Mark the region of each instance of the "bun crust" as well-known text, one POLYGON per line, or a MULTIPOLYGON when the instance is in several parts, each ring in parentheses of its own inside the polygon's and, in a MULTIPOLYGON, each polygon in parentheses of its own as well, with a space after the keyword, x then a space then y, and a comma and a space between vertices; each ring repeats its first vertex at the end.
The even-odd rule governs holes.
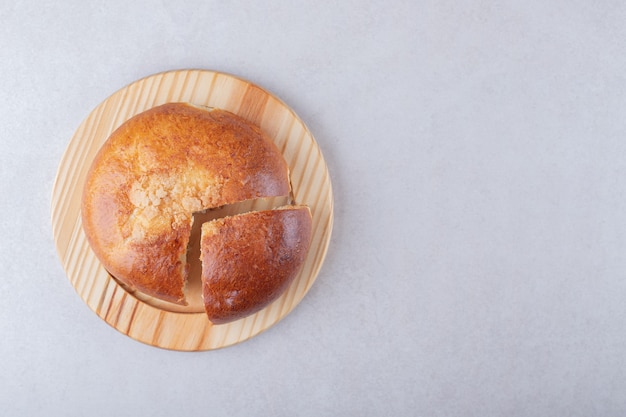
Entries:
POLYGON ((201 250, 203 295, 206 313, 213 324, 221 324, 242 318, 261 310, 277 298, 284 292, 300 270, 310 245, 312 226, 310 209, 305 206, 288 206, 279 209, 247 213, 215 220, 202 225, 201 250))
POLYGON ((93 250, 106 269, 121 282, 148 295, 185 305, 184 290, 187 272, 186 253, 194 212, 256 198, 288 195, 290 190, 288 167, 276 145, 257 127, 234 114, 221 110, 209 110, 182 103, 172 103, 153 108, 132 118, 119 127, 107 140, 95 158, 88 174, 83 193, 81 212, 84 231, 93 250))

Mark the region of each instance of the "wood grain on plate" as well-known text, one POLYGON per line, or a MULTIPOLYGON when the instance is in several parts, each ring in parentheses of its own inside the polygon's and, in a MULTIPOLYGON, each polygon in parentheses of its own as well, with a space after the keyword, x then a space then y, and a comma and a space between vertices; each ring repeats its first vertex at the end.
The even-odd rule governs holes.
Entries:
MULTIPOLYGON (((281 101, 260 87, 231 75, 205 70, 180 70, 157 74, 141 79, 118 91, 95 108, 81 124, 70 141, 59 166, 52 194, 52 222, 54 238, 58 253, 69 280, 84 302, 99 316, 117 330, 143 343, 167 349, 193 351, 221 348, 249 339, 270 327, 288 314, 301 300, 313 284, 325 257, 331 235, 333 218, 333 200, 330 180, 324 159, 311 133, 293 111, 281 101), (199 298, 182 308, 128 291, 109 275, 92 252, 83 233, 80 216, 80 202, 84 180, 92 160, 103 143, 118 126, 131 117, 150 108, 168 102, 185 102, 228 110, 256 123, 274 140, 289 165, 295 203, 310 205, 313 218, 313 235, 311 247, 303 268, 290 287, 280 298, 263 310, 247 318, 226 325, 212 325, 201 310, 199 298)), ((248 204, 243 209, 261 209, 264 202, 260 201, 258 207, 248 204)))

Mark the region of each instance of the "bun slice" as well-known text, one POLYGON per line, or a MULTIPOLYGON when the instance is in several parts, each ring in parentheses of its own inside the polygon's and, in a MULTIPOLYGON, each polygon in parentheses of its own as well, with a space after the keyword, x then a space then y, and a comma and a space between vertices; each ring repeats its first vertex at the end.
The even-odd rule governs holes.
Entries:
MULTIPOLYGON (((188 268, 186 253, 193 221, 193 213, 250 199, 285 196, 290 192, 288 167, 276 145, 256 126, 229 112, 202 108, 182 103, 173 103, 156 107, 135 116, 120 126, 107 140, 95 158, 87 176, 82 198, 82 224, 87 238, 95 254, 107 270, 122 283, 147 295, 179 304, 186 304, 184 292, 188 268)), ((270 214, 267 226, 273 233, 279 230, 284 236, 278 248, 302 239, 288 231, 289 225, 300 227, 300 222, 293 220, 277 220, 270 214)), ((291 262, 284 259, 285 253, 278 251, 276 260, 268 271, 291 262)), ((302 246, 292 249, 291 255, 299 257, 302 246)), ((226 224, 250 222, 230 220, 226 224)), ((260 215, 251 215, 242 218, 255 218, 260 215)))
POLYGON ((248 316, 262 309, 280 296, 293 280, 301 268, 310 244, 312 228, 310 209, 305 206, 286 206, 278 209, 246 213, 214 220, 203 224, 201 240, 202 290, 205 307, 209 320, 215 324, 222 324, 248 316))

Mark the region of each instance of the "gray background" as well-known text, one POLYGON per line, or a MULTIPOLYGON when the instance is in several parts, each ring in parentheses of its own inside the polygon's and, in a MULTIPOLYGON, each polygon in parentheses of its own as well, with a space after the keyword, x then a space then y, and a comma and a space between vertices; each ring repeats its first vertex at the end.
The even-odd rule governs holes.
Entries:
POLYGON ((367 1, 263 2, 180 1, 142 2, 113 0, 106 2, 58 1, 4 1, 0 6, 0 127, 0 414, 8 416, 174 415, 537 416, 617 416, 626 414, 626 3, 619 1, 367 1), (314 286, 294 312, 270 330, 242 344, 222 350, 189 354, 152 348, 125 337, 101 321, 77 296, 61 268, 53 243, 50 219, 50 195, 59 160, 74 130, 97 104, 126 84, 156 72, 185 68, 203 68, 233 73, 266 87, 291 105, 312 130, 327 160, 335 193, 335 226, 328 257, 314 286))

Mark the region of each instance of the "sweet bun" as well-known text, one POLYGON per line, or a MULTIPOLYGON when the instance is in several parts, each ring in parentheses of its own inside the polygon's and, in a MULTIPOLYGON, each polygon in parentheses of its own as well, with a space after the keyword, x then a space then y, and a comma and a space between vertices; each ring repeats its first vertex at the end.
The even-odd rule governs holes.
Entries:
POLYGON ((153 297, 185 305, 185 286, 188 270, 186 256, 194 213, 229 204, 264 197, 287 196, 290 191, 288 167, 276 145, 257 127, 238 116, 222 110, 213 110, 182 103, 173 103, 156 107, 135 116, 116 129, 99 151, 88 173, 82 196, 82 225, 91 248, 109 273, 125 285, 153 297))
POLYGON ((226 323, 252 314, 262 309, 281 295, 296 276, 304 260, 310 244, 312 227, 310 209, 305 206, 287 206, 272 210, 246 213, 214 220, 203 224, 201 240, 202 290, 205 308, 209 319, 214 324, 226 323))

